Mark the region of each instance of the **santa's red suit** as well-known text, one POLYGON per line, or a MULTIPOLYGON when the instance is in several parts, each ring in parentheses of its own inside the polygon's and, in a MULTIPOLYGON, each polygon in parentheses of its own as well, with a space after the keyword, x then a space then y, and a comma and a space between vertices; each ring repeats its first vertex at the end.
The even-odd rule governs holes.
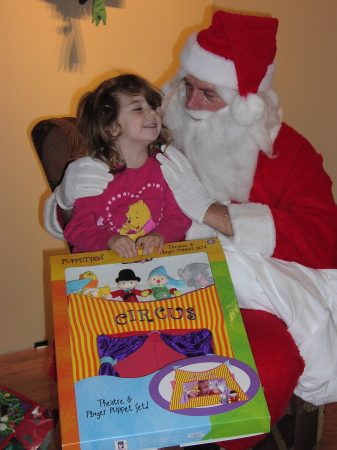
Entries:
POLYGON ((252 188, 249 197, 249 203, 260 203, 268 206, 272 214, 276 233, 276 244, 272 256, 286 261, 294 261, 309 267, 318 269, 337 268, 337 210, 331 191, 331 181, 322 166, 322 158, 314 149, 307 140, 290 127, 283 124, 273 146, 275 157, 270 158, 260 151, 252 188))

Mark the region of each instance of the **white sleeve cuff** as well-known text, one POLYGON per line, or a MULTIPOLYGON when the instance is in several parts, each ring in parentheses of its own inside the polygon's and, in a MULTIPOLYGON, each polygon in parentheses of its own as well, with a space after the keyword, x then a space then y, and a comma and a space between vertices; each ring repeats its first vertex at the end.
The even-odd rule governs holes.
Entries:
POLYGON ((51 196, 47 200, 45 203, 44 214, 44 226, 47 232, 57 239, 65 241, 64 240, 63 230, 58 221, 57 217, 56 208, 57 208, 56 195, 54 191, 51 196))
POLYGON ((227 205, 229 212, 234 235, 231 239, 232 243, 240 249, 246 251, 260 254, 266 256, 270 256, 273 254, 276 244, 276 232, 273 217, 269 207, 258 203, 249 203, 245 204, 231 204, 227 205))
POLYGON ((213 237, 217 237, 217 232, 212 228, 205 224, 201 224, 193 220, 191 226, 186 233, 186 240, 190 240, 205 239, 213 237))

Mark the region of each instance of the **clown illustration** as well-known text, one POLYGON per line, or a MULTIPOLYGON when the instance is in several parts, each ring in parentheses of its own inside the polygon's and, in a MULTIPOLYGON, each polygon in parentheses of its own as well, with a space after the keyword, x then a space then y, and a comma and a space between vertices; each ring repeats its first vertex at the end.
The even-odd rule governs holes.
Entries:
POLYGON ((235 403, 240 401, 240 400, 239 396, 237 392, 238 391, 232 390, 227 394, 227 403, 232 404, 230 403, 235 403))
POLYGON ((140 280, 131 269, 124 269, 119 272, 119 274, 116 279, 117 285, 120 289, 111 293, 113 299, 118 298, 116 297, 121 297, 124 302, 138 302, 137 294, 138 296, 142 295, 143 291, 135 289, 138 284, 139 284, 140 280))
POLYGON ((149 277, 147 281, 151 289, 143 291, 142 296, 146 297, 152 294, 155 300, 163 299, 180 296, 182 294, 175 287, 183 287, 185 283, 181 280, 176 280, 168 275, 164 266, 160 266, 150 271, 149 277), (166 285, 176 286, 170 289, 166 285))

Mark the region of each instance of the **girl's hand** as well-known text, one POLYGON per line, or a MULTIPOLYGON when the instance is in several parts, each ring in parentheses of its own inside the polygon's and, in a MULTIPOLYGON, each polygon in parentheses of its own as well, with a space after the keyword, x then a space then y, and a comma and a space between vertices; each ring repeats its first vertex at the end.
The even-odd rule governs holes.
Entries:
POLYGON ((156 246, 158 247, 158 253, 162 252, 165 241, 163 236, 159 233, 150 233, 144 236, 139 237, 136 241, 136 250, 137 250, 142 246, 143 246, 143 250, 142 254, 144 255, 153 253, 156 246))
POLYGON ((137 247, 136 249, 136 244, 130 237, 123 235, 124 236, 118 235, 113 235, 108 241, 108 247, 110 250, 114 250, 120 256, 124 258, 129 258, 133 257, 138 256, 137 247))

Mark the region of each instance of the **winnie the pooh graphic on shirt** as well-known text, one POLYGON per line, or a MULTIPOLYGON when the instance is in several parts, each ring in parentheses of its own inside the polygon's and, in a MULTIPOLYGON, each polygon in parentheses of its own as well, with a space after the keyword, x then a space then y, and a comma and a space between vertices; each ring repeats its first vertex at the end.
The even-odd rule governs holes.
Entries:
POLYGON ((140 200, 130 206, 126 214, 127 220, 124 225, 120 229, 120 234, 129 236, 132 240, 136 240, 138 237, 143 236, 151 232, 156 226, 155 222, 152 220, 150 211, 147 205, 142 201, 144 200, 140 200))

